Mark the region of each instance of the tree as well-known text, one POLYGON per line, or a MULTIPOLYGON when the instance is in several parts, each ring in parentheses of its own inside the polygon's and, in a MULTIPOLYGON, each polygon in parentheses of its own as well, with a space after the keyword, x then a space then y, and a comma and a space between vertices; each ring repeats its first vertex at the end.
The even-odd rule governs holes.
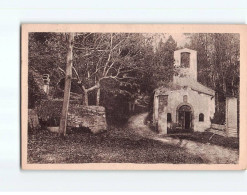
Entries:
POLYGON ((63 105, 61 114, 59 130, 60 134, 63 134, 65 137, 66 132, 67 122, 67 118, 69 105, 70 95, 71 84, 72 74, 72 70, 73 52, 72 54, 73 46, 74 35, 73 33, 69 33, 68 36, 67 45, 68 50, 67 54, 66 67, 66 74, 65 81, 64 96, 63 105))
MULTIPOLYGON (((74 38, 72 50, 73 55, 72 78, 73 84, 75 79, 82 90, 74 90, 79 92, 83 98, 83 104, 86 105, 92 104, 105 106, 112 109, 112 105, 109 104, 109 99, 114 98, 116 108, 123 106, 118 103, 125 101, 124 103, 133 102, 142 94, 152 94, 154 89, 169 82, 173 73, 173 53, 176 49, 176 43, 171 36, 163 44, 164 35, 131 33, 74 33, 74 38), (160 38, 160 44, 156 47, 158 38, 160 38)), ((51 82, 49 83, 53 86, 66 81, 65 76, 67 50, 67 39, 65 33, 31 33, 29 37, 29 52, 30 50, 29 61, 30 65, 42 74, 46 73, 50 74, 51 82)), ((113 110, 119 110, 114 108, 113 110)))
POLYGON ((158 85, 163 85, 171 81, 175 71, 174 66, 174 52, 177 48, 177 44, 173 38, 172 37, 170 35, 165 43, 161 42, 160 42, 156 52, 155 58, 156 56, 155 62, 157 67, 159 67, 159 69, 155 71, 154 72, 158 75, 154 78, 156 78, 156 82, 160 84, 158 85))
POLYGON ((148 107, 149 111, 148 120, 152 121, 153 107, 153 102, 154 90, 159 87, 163 86, 167 86, 172 80, 173 76, 176 72, 175 68, 174 67, 174 52, 177 48, 177 44, 174 39, 170 36, 169 36, 165 43, 161 38, 157 46, 154 51, 154 53, 150 53, 150 56, 153 56, 152 58, 150 57, 151 61, 151 63, 146 65, 145 78, 141 81, 146 83, 142 86, 149 86, 149 88, 150 102, 148 107))
POLYGON ((33 33, 29 33, 29 38, 28 47, 29 51, 28 60, 28 64, 29 68, 31 68, 37 71, 40 75, 45 74, 49 74, 51 80, 50 85, 55 86, 60 79, 64 77, 64 72, 66 65, 67 46, 66 35, 63 33, 52 33, 37 32, 33 33))
POLYGON ((216 91, 216 115, 217 115, 224 120, 225 108, 224 100, 228 96, 232 96, 239 97, 239 86, 240 46, 240 39, 239 34, 221 33, 204 33, 200 34, 196 34, 188 35, 192 42, 189 44, 189 48, 197 50, 198 54, 198 78, 200 82, 216 91))
MULTIPOLYGON (((111 79, 119 84, 116 86, 132 85, 136 75, 138 71, 142 68, 140 65, 143 59, 141 47, 143 43, 144 39, 140 34, 119 33, 113 34, 114 33, 102 34, 93 33, 88 35, 82 34, 82 37, 78 36, 77 38, 78 42, 78 46, 74 47, 76 58, 74 70, 80 83, 84 93, 84 104, 88 106, 88 93, 97 90, 97 94, 96 105, 99 105, 100 101, 100 91, 103 87, 102 84, 106 85, 111 79)), ((119 89, 118 92, 122 92, 119 89)))
POLYGON ((43 81, 41 76, 31 68, 29 68, 28 71, 28 107, 29 109, 34 108, 38 105, 39 105, 41 100, 43 99, 47 99, 48 98, 47 95, 42 88, 41 82, 42 83, 43 81))
POLYGON ((190 47, 198 51, 198 74, 200 74, 200 78, 202 83, 207 85, 211 87, 221 93, 225 95, 230 95, 235 96, 238 94, 239 82, 239 70, 240 48, 240 43, 239 34, 217 33, 209 34, 195 34, 191 36, 191 43, 190 47))

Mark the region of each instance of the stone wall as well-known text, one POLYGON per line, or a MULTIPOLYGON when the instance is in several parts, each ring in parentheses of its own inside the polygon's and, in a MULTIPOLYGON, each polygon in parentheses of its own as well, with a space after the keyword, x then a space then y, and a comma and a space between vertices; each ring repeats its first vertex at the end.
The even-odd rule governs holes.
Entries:
MULTIPOLYGON (((70 101, 68 116, 67 126, 72 127, 88 127, 93 133, 97 133, 106 130, 107 128, 105 109, 104 107, 100 106, 85 106, 81 105, 78 101, 70 101)), ((38 108, 37 107, 38 112, 38 116, 40 120, 45 121, 50 121, 48 120, 53 119, 58 122, 53 126, 57 126, 60 119, 61 115, 63 100, 59 99, 54 99, 52 100, 43 100, 38 108)), ((52 126, 50 123, 49 126, 52 126)))
POLYGON ((226 128, 225 125, 213 124, 212 122, 211 127, 213 129, 220 130, 221 131, 225 131, 226 128))
POLYGON ((88 127, 93 133, 97 133, 103 131, 107 129, 106 121, 105 108, 101 106, 85 106, 76 104, 72 104, 69 108, 68 119, 68 123, 67 125, 71 127, 80 127, 80 126, 84 127, 88 127))

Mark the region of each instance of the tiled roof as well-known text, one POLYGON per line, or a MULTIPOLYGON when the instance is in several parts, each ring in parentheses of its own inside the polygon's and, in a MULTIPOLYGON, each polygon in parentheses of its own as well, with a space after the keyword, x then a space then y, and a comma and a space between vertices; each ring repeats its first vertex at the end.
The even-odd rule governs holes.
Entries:
POLYGON ((174 80, 176 81, 173 82, 167 83, 169 84, 165 87, 159 87, 158 89, 154 90, 159 93, 164 93, 169 90, 178 90, 182 88, 187 87, 191 88, 191 89, 211 96, 215 96, 215 91, 209 88, 194 80, 186 77, 182 78, 181 77, 174 80))
POLYGON ((207 94, 213 96, 215 96, 215 91, 203 85, 195 80, 189 78, 183 77, 185 78, 180 78, 176 79, 175 83, 181 86, 187 86, 196 91, 207 94))

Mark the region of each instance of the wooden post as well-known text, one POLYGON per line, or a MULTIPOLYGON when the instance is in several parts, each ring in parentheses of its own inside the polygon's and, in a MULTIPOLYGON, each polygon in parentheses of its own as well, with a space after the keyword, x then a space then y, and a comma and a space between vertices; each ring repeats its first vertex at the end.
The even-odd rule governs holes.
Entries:
POLYGON ((70 95, 71 84, 72 74, 72 64, 73 52, 72 54, 73 44, 74 35, 73 33, 69 33, 68 38, 68 50, 66 64, 66 71, 65 82, 64 95, 63 106, 61 114, 59 130, 60 135, 61 135, 65 136, 66 134, 67 118, 69 105, 70 95))

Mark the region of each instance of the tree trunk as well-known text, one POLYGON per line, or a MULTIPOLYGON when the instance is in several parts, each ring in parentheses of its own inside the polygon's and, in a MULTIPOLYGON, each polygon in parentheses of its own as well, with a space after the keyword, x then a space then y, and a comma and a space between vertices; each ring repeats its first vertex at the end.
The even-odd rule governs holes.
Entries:
MULTIPOLYGON (((83 104, 86 106, 88 106, 88 93, 95 90, 95 89, 99 89, 99 85, 100 87, 99 83, 95 83, 97 84, 92 87, 87 89, 86 89, 84 85, 82 85, 82 87, 84 95, 84 100, 83 104)), ((101 92, 97 93, 97 97, 99 94, 100 97, 100 93, 101 92)), ((100 98, 96 97, 99 99, 100 101, 100 98)))
POLYGON ((60 135, 61 135, 65 136, 66 134, 67 118, 69 105, 70 93, 71 86, 72 70, 72 59, 73 55, 72 51, 73 47, 73 40, 74 36, 73 33, 69 33, 68 38, 68 50, 66 64, 66 71, 65 82, 64 95, 63 106, 60 121, 59 131, 60 135))
POLYGON ((215 104, 216 112, 220 111, 219 110, 219 102, 218 93, 216 91, 215 96, 215 104))
POLYGON ((226 81, 224 75, 222 76, 223 78, 223 88, 224 94, 226 97, 227 92, 226 81))
POLYGON ((87 106, 88 106, 88 91, 85 91, 84 94, 84 105, 87 106))
POLYGON ((100 104, 100 88, 98 88, 97 91, 96 102, 96 106, 99 106, 100 104))
POLYGON ((85 87, 82 87, 84 95, 83 104, 84 106, 88 106, 88 91, 89 90, 85 89, 85 87))

